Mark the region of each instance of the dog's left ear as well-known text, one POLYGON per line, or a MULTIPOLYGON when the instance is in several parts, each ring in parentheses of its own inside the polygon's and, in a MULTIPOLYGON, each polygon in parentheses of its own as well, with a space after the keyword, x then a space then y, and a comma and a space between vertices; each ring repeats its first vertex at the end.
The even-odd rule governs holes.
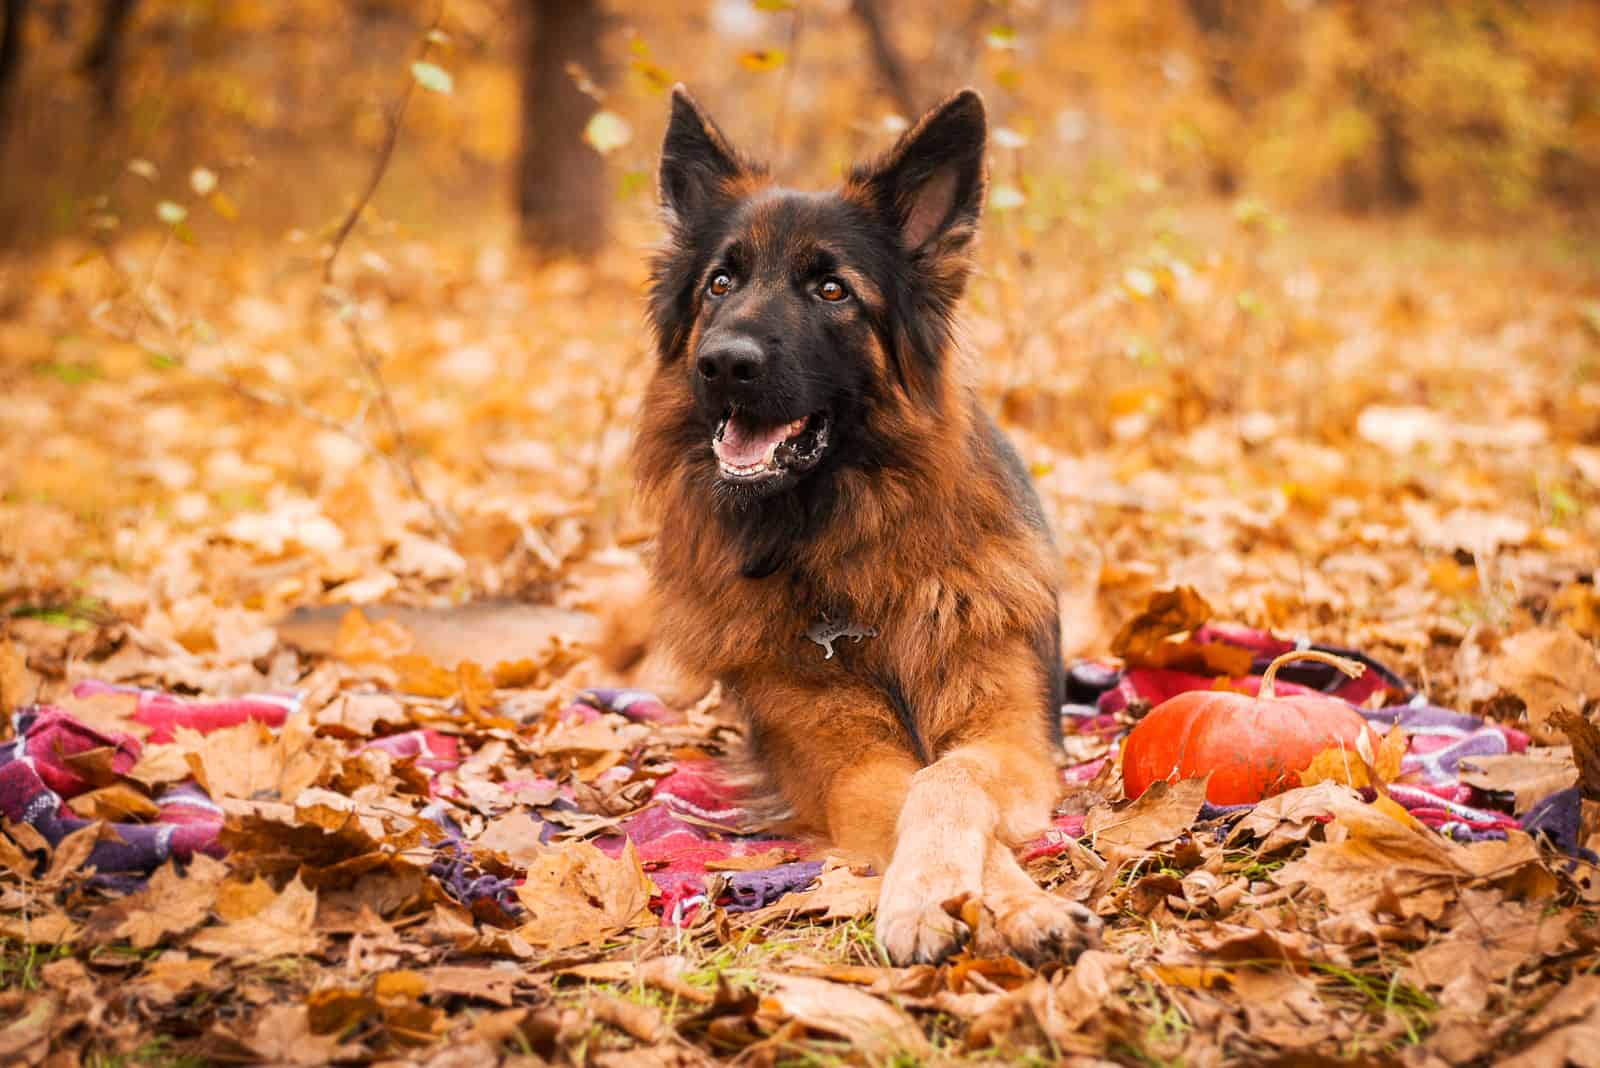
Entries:
POLYGON ((880 162, 853 171, 849 184, 864 195, 898 227, 905 249, 914 253, 947 236, 958 247, 971 240, 982 207, 985 185, 986 116, 981 96, 973 89, 963 89, 923 116, 880 162))
POLYGON ((681 83, 672 89, 670 120, 662 147, 658 180, 660 202, 669 222, 688 223, 721 197, 727 183, 748 169, 716 124, 698 105, 681 83))

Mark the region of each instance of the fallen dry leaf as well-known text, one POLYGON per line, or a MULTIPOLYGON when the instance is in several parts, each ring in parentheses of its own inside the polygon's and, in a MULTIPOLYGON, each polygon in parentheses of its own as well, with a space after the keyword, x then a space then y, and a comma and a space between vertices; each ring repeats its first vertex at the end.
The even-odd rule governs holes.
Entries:
POLYGON ((525 881, 517 889, 517 896, 528 914, 518 933, 531 944, 556 949, 589 943, 640 922, 654 923, 647 910, 651 887, 631 844, 614 860, 587 843, 565 843, 548 849, 532 859, 525 881))
POLYGON ((213 799, 273 800, 294 798, 320 778, 335 763, 335 748, 327 741, 314 738, 305 717, 293 717, 277 732, 256 721, 216 730, 201 737, 184 730, 177 741, 186 751, 185 758, 197 781, 213 799))
POLYGON ((1459 886, 1463 881, 1508 879, 1539 860, 1538 848, 1527 835, 1514 831, 1503 841, 1490 840, 1462 846, 1424 827, 1399 806, 1383 798, 1368 805, 1344 788, 1330 797, 1334 823, 1326 841, 1313 844, 1306 854, 1272 875, 1273 881, 1283 886, 1308 885, 1320 891, 1334 911, 1375 910, 1380 900, 1405 905, 1427 888, 1438 885, 1459 886))
POLYGON ((143 822, 157 817, 161 809, 146 794, 125 783, 120 782, 81 794, 69 799, 68 804, 72 811, 82 817, 110 822, 143 822))
POLYGON ((1085 831, 1098 843, 1106 843, 1133 849, 1142 849, 1177 837, 1193 824, 1205 800, 1208 778, 1193 778, 1176 783, 1156 782, 1135 801, 1095 807, 1085 819, 1085 831))
POLYGON ((921 1030, 908 1015, 883 1000, 851 986, 811 977, 767 972, 762 977, 771 989, 762 996, 761 1011, 785 1020, 793 1020, 808 1028, 843 1038, 869 1058, 903 1054, 919 1057, 927 1056, 932 1050, 921 1030))
POLYGON ((43 1061, 48 1052, 50 1038, 54 1031, 60 1006, 54 998, 38 997, 23 1006, 23 1011, 0 1027, 0 1056, 11 1058, 18 1064, 37 1064, 43 1061))
POLYGON ((130 984, 131 991, 139 998, 169 1004, 192 990, 209 988, 213 985, 217 962, 208 958, 192 958, 182 951, 173 950, 165 953, 148 964, 130 984))
POLYGON ((1239 820, 1229 838, 1230 845, 1249 837, 1259 840, 1258 851, 1264 855, 1272 854, 1286 846, 1305 841, 1313 829, 1349 794, 1343 784, 1328 780, 1319 783, 1292 789, 1265 799, 1239 820))
POLYGON ((244 962, 262 961, 279 957, 307 955, 317 952, 323 941, 313 928, 318 896, 296 877, 260 911, 201 930, 189 940, 189 946, 197 951, 244 962))
POLYGON ((1040 976, 998 1000, 973 1021, 966 1038, 967 1049, 982 1049, 995 1045, 1003 1049, 1027 1042, 1031 1032, 1060 1053, 1090 1053, 1100 1045, 1084 1026, 1097 1017, 1118 992, 1129 975, 1129 963, 1124 955, 1102 950, 1086 950, 1068 972, 1049 979, 1040 976))
POLYGON ((350 663, 386 663, 410 652, 414 644, 414 639, 404 626, 391 619, 381 619, 371 623, 360 609, 352 609, 344 614, 338 625, 332 652, 340 659, 350 663))
POLYGON ((336 1034, 317 1034, 312 1030, 307 1005, 269 1005, 259 1014, 254 1032, 247 1042, 249 1049, 267 1063, 298 1065, 323 1065, 332 1063, 337 1059, 344 1041, 343 1036, 336 1034))
POLYGON ((1576 765, 1577 779, 1583 798, 1593 801, 1600 800, 1600 729, 1590 719, 1562 705, 1553 711, 1551 721, 1553 725, 1567 736, 1571 743, 1571 757, 1576 765))
POLYGON ((1450 935, 1415 952, 1409 966, 1421 986, 1443 989, 1452 1006, 1480 1012, 1487 1005, 1490 985, 1501 982, 1531 959, 1559 952, 1567 940, 1573 918, 1565 913, 1549 914, 1542 902, 1511 902, 1493 893, 1469 891, 1462 896, 1450 935))
POLYGON ((837 857, 829 857, 824 862, 824 866, 815 885, 803 892, 789 892, 772 905, 752 915, 762 919, 790 915, 816 916, 824 920, 847 919, 868 915, 875 909, 881 886, 881 875, 865 874, 866 868, 837 857))
POLYGON ((1600 641, 1600 588, 1592 582, 1571 584, 1560 591, 1551 602, 1551 607, 1563 622, 1581 636, 1592 641, 1600 641))
POLYGON ((656 1041, 662 1033, 664 1021, 661 1011, 652 1006, 626 1001, 608 995, 599 995, 590 999, 588 1003, 597 1020, 610 1025, 639 1041, 648 1043, 656 1041))
POLYGON ((1541 1036, 1516 1055, 1503 1058, 1499 1063, 1516 1068, 1552 1068, 1563 1065, 1575 1065, 1579 1068, 1591 1068, 1600 1062, 1600 976, 1586 974, 1573 977, 1570 982, 1559 987, 1545 1006, 1529 1020, 1524 1034, 1541 1036))
POLYGON ((475 840, 479 846, 501 852, 514 864, 524 868, 532 866, 547 848, 540 840, 543 824, 526 810, 517 809, 491 820, 475 840))
POLYGON ((1582 710, 1591 701, 1600 700, 1600 655, 1592 645, 1569 628, 1559 627, 1524 631, 1508 639, 1492 662, 1490 676, 1495 683, 1524 702, 1530 724, 1537 730, 1543 729, 1558 707, 1582 710))
POLYGON ((126 914, 116 929, 117 936, 125 939, 136 948, 143 949, 156 945, 168 936, 192 930, 208 920, 227 871, 223 863, 202 853, 193 858, 181 875, 176 864, 168 863, 157 870, 145 888, 122 904, 126 914))
MULTIPOLYGON (((1523 814, 1548 795, 1578 783, 1578 772, 1573 762, 1574 751, 1571 746, 1531 748, 1521 753, 1465 758, 1461 763, 1460 780, 1477 789, 1512 795, 1514 813, 1523 814)), ((1552 717, 1553 726, 1564 730, 1562 715, 1560 709, 1552 717)), ((1600 763, 1596 763, 1596 789, 1600 789, 1600 763)))
POLYGON ((1212 618, 1212 607, 1194 588, 1185 586, 1157 592, 1151 595, 1142 612, 1127 621, 1112 640, 1110 647, 1112 654, 1121 658, 1131 667, 1162 668, 1222 676, 1241 676, 1249 673, 1252 658, 1247 650, 1222 643, 1202 643, 1191 640, 1192 632, 1212 618))
POLYGON ((779 849, 772 849, 761 852, 729 857, 707 862, 707 869, 713 871, 757 871, 792 862, 796 859, 796 853, 791 850, 779 849))
MULTIPOLYGON (((1391 783, 1399 777, 1408 739, 1402 730, 1395 728, 1386 733, 1376 753, 1365 753, 1332 746, 1319 753, 1299 776, 1301 784, 1308 786, 1319 782, 1330 781, 1358 788, 1374 785, 1374 775, 1378 784, 1391 783)), ((1368 736, 1362 735, 1363 744, 1368 736)))
POLYGON ((8 639, 0 637, 0 722, 8 722, 15 710, 33 699, 37 687, 27 668, 23 653, 8 639))
POLYGON ((79 937, 82 927, 65 914, 57 911, 44 911, 34 910, 29 913, 13 916, 0 916, 0 934, 23 944, 42 945, 55 945, 71 943, 79 937))
POLYGON ((491 966, 441 965, 427 970, 424 974, 426 989, 436 995, 465 997, 507 1007, 512 1004, 519 982, 523 977, 521 973, 491 966))

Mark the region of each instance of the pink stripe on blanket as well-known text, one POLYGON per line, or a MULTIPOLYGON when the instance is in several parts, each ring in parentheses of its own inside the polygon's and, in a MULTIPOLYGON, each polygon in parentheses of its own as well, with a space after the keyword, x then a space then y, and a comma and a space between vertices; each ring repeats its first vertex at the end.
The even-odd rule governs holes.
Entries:
POLYGON ((361 747, 358 751, 379 750, 398 758, 416 758, 416 767, 435 772, 454 770, 460 764, 459 741, 456 737, 428 728, 409 731, 372 740, 361 747))
POLYGON ((63 710, 50 706, 40 706, 21 741, 23 749, 44 785, 62 797, 69 798, 90 789, 90 784, 65 759, 91 750, 111 748, 116 751, 112 759, 112 770, 124 775, 138 760, 143 747, 133 736, 122 732, 111 733, 103 732, 79 721, 63 710))
POLYGON ((212 700, 190 700, 155 691, 88 680, 77 684, 72 691, 75 697, 85 697, 111 693, 129 694, 137 697, 137 708, 130 718, 152 728, 148 741, 157 744, 173 741, 177 727, 186 727, 205 733, 253 720, 274 728, 281 726, 289 714, 299 708, 300 696, 270 694, 212 700))

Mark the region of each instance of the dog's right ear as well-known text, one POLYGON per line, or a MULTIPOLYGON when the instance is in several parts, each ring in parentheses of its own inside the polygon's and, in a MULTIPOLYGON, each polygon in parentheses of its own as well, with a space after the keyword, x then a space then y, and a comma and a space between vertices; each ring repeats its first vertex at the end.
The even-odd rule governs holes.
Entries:
POLYGON ((658 180, 660 202, 669 222, 674 224, 694 219, 707 205, 725 197, 729 182, 749 170, 711 118, 699 108, 682 83, 673 87, 670 120, 663 143, 658 180))

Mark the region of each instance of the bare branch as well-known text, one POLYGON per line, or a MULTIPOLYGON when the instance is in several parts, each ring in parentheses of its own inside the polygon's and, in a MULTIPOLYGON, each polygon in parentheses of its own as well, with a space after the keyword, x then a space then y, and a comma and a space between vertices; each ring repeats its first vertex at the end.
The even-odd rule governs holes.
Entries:
MULTIPOLYGON (((436 524, 452 533, 460 527, 454 517, 427 494, 415 469, 415 453, 382 371, 382 357, 366 340, 358 322, 359 308, 335 286, 335 266, 340 253, 385 176, 398 143, 405 115, 416 87, 416 78, 409 69, 404 86, 389 112, 386 133, 367 183, 332 239, 323 263, 324 295, 334 307, 345 328, 361 366, 377 399, 380 413, 393 442, 394 456, 388 458, 409 490, 426 505, 436 524)), ((419 47, 417 62, 425 60, 429 54, 444 16, 445 8, 442 2, 419 47)))
MULTIPOLYGON (((364 403, 353 423, 343 423, 287 394, 249 384, 236 375, 198 366, 190 358, 175 326, 176 318, 155 299, 155 272, 170 240, 170 234, 156 255, 143 282, 136 280, 106 241, 101 243, 101 251, 135 301, 136 316, 132 326, 120 328, 97 315, 95 320, 106 332, 168 362, 192 375, 218 384, 249 401, 284 410, 357 443, 368 456, 380 460, 428 510, 434 522, 447 533, 460 529, 456 518, 427 493, 415 468, 415 452, 382 371, 382 358, 361 333, 356 304, 333 284, 337 257, 383 179, 392 159, 416 81, 409 69, 405 86, 389 113, 387 131, 367 184, 337 231, 323 261, 323 292, 343 324, 393 443, 393 452, 380 449, 363 430, 369 403, 364 403), (154 346, 139 335, 145 319, 158 326, 166 343, 154 346)), ((427 57, 446 9, 442 3, 419 48, 418 62, 427 57)))
POLYGON ((382 373, 381 357, 367 342, 359 327, 354 314, 343 317, 345 327, 360 361, 374 388, 380 411, 392 437, 396 456, 390 458, 402 480, 416 497, 428 508, 435 522, 444 530, 452 533, 459 529, 459 524, 453 515, 433 500, 424 489, 414 467, 414 450, 382 373))
MULTIPOLYGON (((377 155, 366 186, 351 208, 332 239, 324 260, 323 281, 325 285, 333 285, 335 263, 345 243, 375 194, 391 162, 402 129, 404 117, 416 87, 416 79, 408 69, 404 86, 389 112, 385 137, 377 155)), ((422 62, 429 55, 444 14, 443 2, 418 48, 417 62, 422 62)))
POLYGON ((162 361, 192 377, 218 385, 248 402, 288 412, 298 418, 355 442, 365 455, 384 464, 396 479, 406 485, 428 508, 435 522, 445 529, 452 529, 452 518, 423 492, 411 467, 376 446, 362 430, 365 413, 364 406, 351 423, 341 422, 313 406, 287 393, 250 383, 227 371, 219 371, 194 363, 188 356, 187 347, 178 336, 169 311, 156 305, 110 248, 102 246, 102 251, 108 264, 137 302, 137 318, 132 326, 122 326, 109 321, 100 307, 91 312, 91 321, 110 337, 135 346, 149 356, 162 361), (145 320, 155 325, 166 335, 160 342, 152 341, 141 335, 139 329, 145 320))

